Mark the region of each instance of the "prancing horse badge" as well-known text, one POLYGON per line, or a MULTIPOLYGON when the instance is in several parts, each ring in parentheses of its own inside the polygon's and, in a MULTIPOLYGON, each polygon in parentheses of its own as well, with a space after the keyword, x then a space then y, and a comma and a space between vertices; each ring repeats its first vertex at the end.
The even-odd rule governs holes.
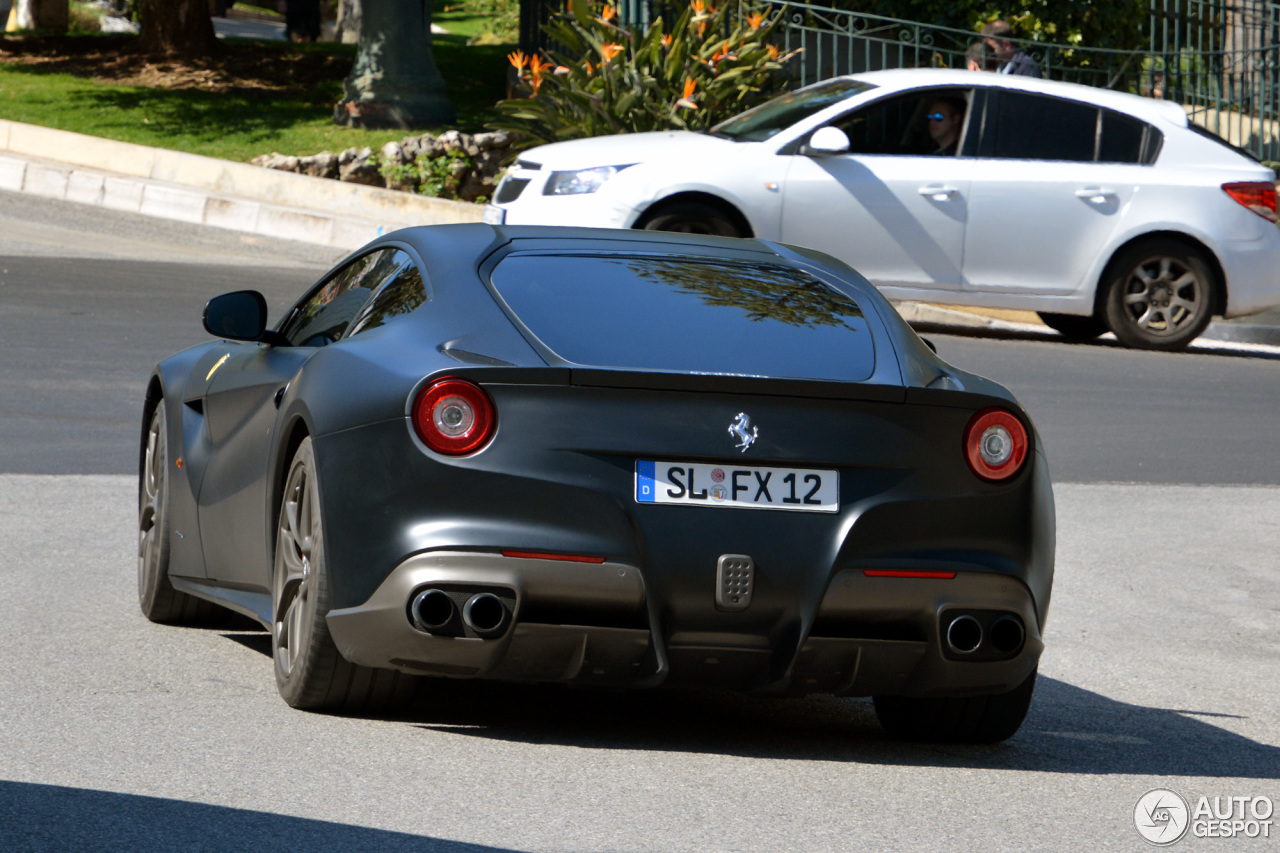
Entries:
POLYGON ((739 440, 740 444, 734 445, 744 453, 758 439, 758 428, 751 425, 751 421, 748 415, 740 412, 728 429, 729 434, 739 440))

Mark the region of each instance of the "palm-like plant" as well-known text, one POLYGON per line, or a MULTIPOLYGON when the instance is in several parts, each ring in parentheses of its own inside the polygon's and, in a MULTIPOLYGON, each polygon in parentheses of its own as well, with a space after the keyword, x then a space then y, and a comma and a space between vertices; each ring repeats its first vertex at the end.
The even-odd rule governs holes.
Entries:
POLYGON ((513 53, 509 58, 529 92, 528 97, 505 100, 496 105, 502 117, 491 126, 519 133, 525 145, 610 134, 670 129, 704 130, 783 91, 788 82, 782 64, 794 54, 782 55, 770 40, 780 19, 725 3, 717 10, 706 0, 693 0, 668 30, 660 16, 642 33, 617 26, 614 7, 605 4, 593 15, 585 0, 575 0, 571 12, 557 16, 544 28, 551 42, 561 47, 542 56, 513 53))

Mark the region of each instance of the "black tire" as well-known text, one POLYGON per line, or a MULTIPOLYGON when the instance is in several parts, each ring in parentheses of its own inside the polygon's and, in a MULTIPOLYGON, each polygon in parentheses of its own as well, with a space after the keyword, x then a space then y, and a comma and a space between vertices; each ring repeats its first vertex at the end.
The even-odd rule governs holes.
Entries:
POLYGON ((963 743, 995 743, 1011 737, 1021 726, 1030 705, 1037 674, 1034 670, 1022 684, 1007 693, 974 697, 920 698, 885 696, 874 696, 874 706, 880 723, 892 737, 904 740, 963 743))
POLYGON ((272 653, 277 685, 282 698, 293 708, 354 714, 380 713, 401 708, 411 700, 418 679, 396 671, 356 666, 341 656, 329 632, 325 618, 330 608, 331 580, 325 560, 325 544, 312 439, 304 438, 290 464, 281 505, 272 576, 272 653))
POLYGON ((1216 302, 1216 281, 1210 265, 1201 252, 1178 240, 1167 238, 1154 238, 1122 251, 1110 264, 1104 282, 1103 313, 1108 326, 1122 344, 1135 348, 1158 350, 1179 350, 1184 348, 1203 332, 1211 320, 1216 302))
POLYGON ((170 553, 169 484, 169 460, 167 450, 167 419, 163 400, 158 400, 150 421, 142 450, 143 456, 139 479, 138 550, 138 591, 141 610, 148 619, 156 623, 188 625, 208 622, 223 614, 222 608, 174 589, 169 579, 170 553))
POLYGON ((644 230, 673 232, 730 237, 743 237, 747 236, 723 211, 709 204, 698 202, 677 202, 662 207, 655 213, 645 219, 642 226, 644 230))
POLYGON ((1053 313, 1047 312, 1037 312, 1041 320, 1050 328, 1057 332, 1069 341, 1082 342, 1092 340, 1108 331, 1107 325, 1097 316, 1085 316, 1053 313))

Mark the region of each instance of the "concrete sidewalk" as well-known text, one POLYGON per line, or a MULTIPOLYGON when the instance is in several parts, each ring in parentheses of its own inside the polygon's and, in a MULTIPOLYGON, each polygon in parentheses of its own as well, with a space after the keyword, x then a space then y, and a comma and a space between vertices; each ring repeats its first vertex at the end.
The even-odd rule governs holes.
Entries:
MULTIPOLYGON (((0 189, 8 190, 265 236, 351 250, 388 231, 411 225, 480 222, 483 206, 296 174, 164 149, 158 149, 0 119, 0 189)), ((1014 312, 908 302, 897 304, 905 319, 914 324, 1013 334, 1054 334, 1030 312, 1014 312)), ((1215 320, 1201 337, 1206 340, 1248 344, 1280 345, 1280 308, 1257 315, 1230 321, 1215 320)))
POLYGON ((26 193, 231 230, 352 250, 385 232, 413 225, 480 221, 481 206, 296 174, 169 150, 152 148, 0 119, 0 189, 26 193))

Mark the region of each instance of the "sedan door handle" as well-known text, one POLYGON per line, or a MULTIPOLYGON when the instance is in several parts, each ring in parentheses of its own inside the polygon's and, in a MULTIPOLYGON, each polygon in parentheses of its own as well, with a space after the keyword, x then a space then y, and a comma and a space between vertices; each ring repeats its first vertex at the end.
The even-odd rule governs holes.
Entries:
POLYGON ((935 185, 931 186, 925 186, 918 189, 919 194, 936 201, 942 201, 958 195, 958 190, 954 188, 940 185, 935 185))
POLYGON ((1093 203, 1102 203, 1116 199, 1118 194, 1114 191, 1109 189, 1095 187, 1079 189, 1075 193, 1075 197, 1087 200, 1093 203))

